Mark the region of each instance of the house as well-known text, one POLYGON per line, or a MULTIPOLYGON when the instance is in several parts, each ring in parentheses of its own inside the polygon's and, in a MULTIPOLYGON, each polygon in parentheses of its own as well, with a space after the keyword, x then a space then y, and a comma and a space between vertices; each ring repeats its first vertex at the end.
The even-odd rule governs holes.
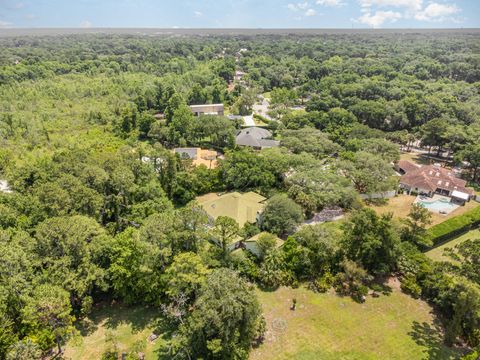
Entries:
POLYGON ((438 165, 418 165, 401 159, 396 165, 396 170, 402 175, 400 179, 400 188, 409 193, 413 192, 426 195, 430 197, 436 194, 450 197, 453 202, 463 204, 472 199, 475 195, 473 190, 466 187, 466 181, 455 176, 454 172, 438 165))
POLYGON ((250 127, 242 130, 238 133, 235 141, 237 146, 245 146, 255 148, 253 149, 260 150, 265 148, 278 147, 280 144, 280 142, 272 139, 272 133, 265 129, 258 127, 250 127))
POLYGON ((188 159, 192 160, 192 164, 196 167, 204 164, 207 168, 212 169, 217 168, 218 164, 217 160, 218 154, 216 151, 201 149, 202 148, 175 148, 173 153, 179 154, 182 159, 188 159))
POLYGON ((213 193, 198 197, 197 196, 197 201, 207 214, 212 222, 220 216, 227 216, 235 220, 241 228, 247 223, 256 223, 259 219, 260 214, 263 212, 266 198, 254 192, 241 193, 237 192, 233 192, 231 193, 221 194, 221 195, 213 193))
POLYGON ((194 114, 195 116, 208 115, 218 115, 223 116, 224 114, 224 105, 222 104, 205 104, 201 105, 193 105, 189 106, 191 110, 194 114))
POLYGON ((0 192, 9 193, 13 192, 12 191, 9 186, 7 181, 5 180, 0 180, 0 192))
POLYGON ((241 81, 246 74, 244 72, 240 71, 237 70, 235 73, 234 80, 237 81, 241 81))
MULTIPOLYGON (((261 255, 259 246, 258 245, 258 240, 263 234, 267 233, 263 232, 252 237, 245 241, 243 241, 239 247, 243 248, 251 252, 257 256, 261 255)), ((279 248, 283 246, 284 242, 283 240, 277 237, 276 238, 276 248, 279 248)))
MULTIPOLYGON (((252 253, 258 257, 262 256, 261 255, 261 251, 258 242, 259 238, 263 235, 269 233, 265 232, 260 233, 246 240, 242 239, 239 237, 236 241, 229 245, 229 249, 233 254, 237 254, 243 250, 247 250, 252 253)), ((275 242, 276 242, 275 246, 277 249, 282 247, 285 241, 275 236, 275 242)))

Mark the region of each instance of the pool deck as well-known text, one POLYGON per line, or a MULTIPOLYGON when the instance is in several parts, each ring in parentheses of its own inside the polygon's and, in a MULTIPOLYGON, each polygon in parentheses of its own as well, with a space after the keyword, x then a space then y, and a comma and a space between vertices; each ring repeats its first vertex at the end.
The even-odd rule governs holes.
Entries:
POLYGON ((459 208, 459 205, 452 204, 450 203, 451 199, 448 197, 435 194, 432 198, 429 197, 418 195, 413 204, 424 202, 433 203, 439 201, 449 202, 449 206, 447 206, 443 209, 438 209, 426 208, 431 212, 433 212, 442 215, 447 215, 459 208))

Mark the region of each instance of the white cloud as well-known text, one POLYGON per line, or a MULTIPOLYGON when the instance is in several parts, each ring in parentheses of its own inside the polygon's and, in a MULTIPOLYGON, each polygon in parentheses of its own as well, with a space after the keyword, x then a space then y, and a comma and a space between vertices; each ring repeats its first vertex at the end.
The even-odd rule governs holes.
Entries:
POLYGON ((309 9, 305 12, 305 16, 309 17, 314 16, 317 14, 316 10, 315 10, 311 8, 309 9))
POLYGON ((308 2, 303 2, 305 3, 297 3, 297 7, 300 9, 304 10, 308 8, 309 4, 308 2))
POLYGON ((317 5, 335 7, 344 5, 346 4, 341 1, 343 0, 317 0, 316 3, 317 5))
POLYGON ((289 3, 287 6, 288 9, 292 11, 296 11, 305 10, 309 7, 309 3, 308 2, 305 2, 301 3, 289 3))
POLYGON ((373 14, 369 12, 365 13, 354 21, 368 25, 374 28, 378 28, 386 22, 392 23, 396 21, 401 18, 402 18, 402 14, 398 12, 390 11, 377 11, 373 14))
POLYGON ((362 7, 370 7, 374 6, 385 7, 398 7, 396 8, 402 7, 407 8, 411 10, 417 11, 421 9, 422 7, 423 0, 358 0, 362 7))
POLYGON ((203 13, 200 11, 194 11, 194 16, 198 18, 203 16, 203 13))
POLYGON ((85 20, 81 22, 80 25, 81 28, 90 28, 92 27, 92 23, 88 20, 85 20))
POLYGON ((8 28, 12 26, 12 23, 11 22, 3 21, 0 20, 0 28, 8 28))
POLYGON ((358 18, 358 22, 368 24, 371 26, 379 26, 386 21, 394 21, 398 19, 398 12, 394 12, 391 8, 396 8, 403 12, 400 17, 414 19, 421 21, 442 21, 447 20, 456 21, 451 16, 461 11, 455 4, 446 2, 442 3, 437 3, 431 0, 425 5, 423 0, 357 0, 361 6, 361 12, 364 14, 358 18), (381 8, 387 8, 382 11, 381 8))
POLYGON ((454 4, 449 5, 447 4, 431 3, 426 6, 423 10, 415 14, 415 19, 419 20, 434 21, 443 21, 447 17, 456 14, 461 10, 454 4))
POLYGON ((22 2, 17 2, 19 3, 15 3, 13 6, 14 9, 21 9, 25 7, 25 4, 22 2))

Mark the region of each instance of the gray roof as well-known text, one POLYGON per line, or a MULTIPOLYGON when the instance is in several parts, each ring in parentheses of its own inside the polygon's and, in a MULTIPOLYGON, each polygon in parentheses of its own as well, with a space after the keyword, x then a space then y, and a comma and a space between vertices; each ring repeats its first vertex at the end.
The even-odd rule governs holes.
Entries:
POLYGON ((271 138, 273 134, 269 131, 263 128, 257 127, 250 127, 244 129, 240 131, 237 137, 247 135, 249 135, 257 139, 264 139, 271 138))
POLYGON ((175 153, 181 154, 179 155, 182 157, 186 157, 190 159, 195 160, 197 159, 197 153, 198 149, 196 148, 176 148, 174 149, 175 153))
POLYGON ((279 146, 280 142, 279 141, 271 140, 272 134, 271 132, 265 129, 257 127, 252 127, 241 130, 238 134, 236 138, 236 145, 247 146, 262 148, 279 146))

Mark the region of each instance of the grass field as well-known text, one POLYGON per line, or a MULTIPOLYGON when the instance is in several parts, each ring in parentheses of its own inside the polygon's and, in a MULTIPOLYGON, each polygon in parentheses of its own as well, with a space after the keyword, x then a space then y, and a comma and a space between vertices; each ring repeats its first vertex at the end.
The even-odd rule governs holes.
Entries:
POLYGON ((156 351, 164 341, 161 336, 153 343, 147 340, 154 330, 156 334, 161 334, 160 328, 162 319, 158 311, 152 308, 140 307, 127 307, 119 305, 104 305, 94 310, 88 321, 90 325, 79 327, 80 333, 71 340, 67 345, 64 358, 68 360, 80 360, 101 359, 103 354, 111 347, 106 341, 108 336, 114 337, 116 341, 119 353, 132 351, 136 347, 140 348, 147 360, 160 359, 156 351))
POLYGON ((443 253, 446 248, 452 248, 456 245, 461 243, 467 240, 474 239, 480 239, 480 229, 475 229, 477 230, 472 230, 467 233, 460 236, 443 244, 432 249, 425 253, 427 256, 436 261, 453 261, 448 257, 444 256, 443 253))
POLYGON ((434 319, 429 305, 422 301, 413 299, 394 288, 390 295, 383 295, 378 298, 369 297, 365 304, 357 304, 349 298, 338 296, 332 293, 324 294, 317 294, 302 288, 297 289, 281 288, 273 292, 258 291, 258 295, 263 305, 268 330, 265 342, 251 354, 251 360, 280 360, 284 359, 309 360, 335 360, 339 359, 354 360, 387 359, 392 360, 417 359, 457 359, 459 354, 443 345, 441 339, 440 330, 434 319), (297 299, 297 311, 290 311, 292 297, 297 299))
MULTIPOLYGON (((379 214, 384 214, 389 212, 393 213, 394 217, 398 219, 406 218, 416 197, 404 194, 400 194, 388 200, 388 202, 384 205, 371 205, 370 207, 375 210, 379 214)), ((431 226, 438 224, 444 221, 453 217, 461 215, 470 210, 480 205, 477 201, 469 201, 465 206, 461 206, 449 214, 445 215, 431 212, 432 218, 432 222, 431 226)))

